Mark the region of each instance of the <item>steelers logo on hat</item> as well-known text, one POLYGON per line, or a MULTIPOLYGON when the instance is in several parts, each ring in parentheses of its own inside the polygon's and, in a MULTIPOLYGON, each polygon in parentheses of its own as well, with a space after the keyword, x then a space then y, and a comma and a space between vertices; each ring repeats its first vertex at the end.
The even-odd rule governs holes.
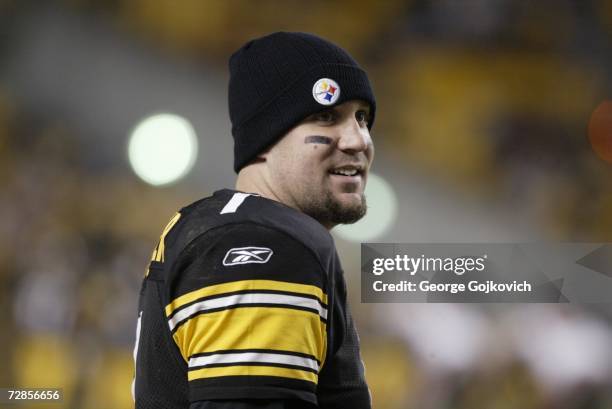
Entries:
POLYGON ((314 99, 319 103, 323 105, 331 105, 335 103, 338 99, 340 95, 340 88, 338 84, 334 80, 327 78, 322 78, 314 83, 312 92, 314 99))

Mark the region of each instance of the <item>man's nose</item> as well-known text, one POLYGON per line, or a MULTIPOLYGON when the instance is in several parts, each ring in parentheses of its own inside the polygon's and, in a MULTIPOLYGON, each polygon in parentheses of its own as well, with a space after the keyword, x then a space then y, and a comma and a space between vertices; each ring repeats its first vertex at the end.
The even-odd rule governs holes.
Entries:
POLYGON ((348 120, 340 130, 341 134, 338 144, 338 148, 343 151, 354 152, 362 152, 367 150, 370 138, 368 129, 360 126, 360 124, 355 120, 348 120))

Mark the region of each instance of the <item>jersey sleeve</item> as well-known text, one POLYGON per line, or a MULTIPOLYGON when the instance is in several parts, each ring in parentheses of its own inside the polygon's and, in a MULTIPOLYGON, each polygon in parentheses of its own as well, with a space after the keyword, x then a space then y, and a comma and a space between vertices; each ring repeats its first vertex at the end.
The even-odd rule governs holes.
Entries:
POLYGON ((188 368, 187 375, 191 401, 221 399, 296 399, 316 403, 316 388, 327 350, 327 313, 328 309, 326 276, 316 255, 299 241, 273 228, 256 224, 242 223, 217 228, 210 230, 187 245, 173 262, 167 277, 165 314, 172 337, 188 368))

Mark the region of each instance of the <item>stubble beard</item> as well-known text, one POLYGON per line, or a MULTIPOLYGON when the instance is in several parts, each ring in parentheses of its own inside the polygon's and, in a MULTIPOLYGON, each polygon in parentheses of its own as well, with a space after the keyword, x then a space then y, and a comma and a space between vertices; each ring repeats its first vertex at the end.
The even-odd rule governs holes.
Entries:
POLYGON ((301 210, 306 214, 312 217, 324 225, 329 226, 340 224, 352 224, 364 217, 367 211, 367 204, 365 194, 361 193, 359 203, 354 205, 344 205, 337 200, 328 189, 323 195, 306 195, 306 201, 303 205, 301 210))

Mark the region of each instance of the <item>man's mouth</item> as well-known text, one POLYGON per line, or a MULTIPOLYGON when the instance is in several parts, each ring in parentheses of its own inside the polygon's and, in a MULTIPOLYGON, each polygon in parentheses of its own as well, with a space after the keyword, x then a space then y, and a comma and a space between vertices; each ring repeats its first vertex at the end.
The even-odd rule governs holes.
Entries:
POLYGON ((330 174, 335 175, 349 177, 362 176, 364 171, 363 167, 359 165, 345 165, 333 168, 329 172, 330 174))

